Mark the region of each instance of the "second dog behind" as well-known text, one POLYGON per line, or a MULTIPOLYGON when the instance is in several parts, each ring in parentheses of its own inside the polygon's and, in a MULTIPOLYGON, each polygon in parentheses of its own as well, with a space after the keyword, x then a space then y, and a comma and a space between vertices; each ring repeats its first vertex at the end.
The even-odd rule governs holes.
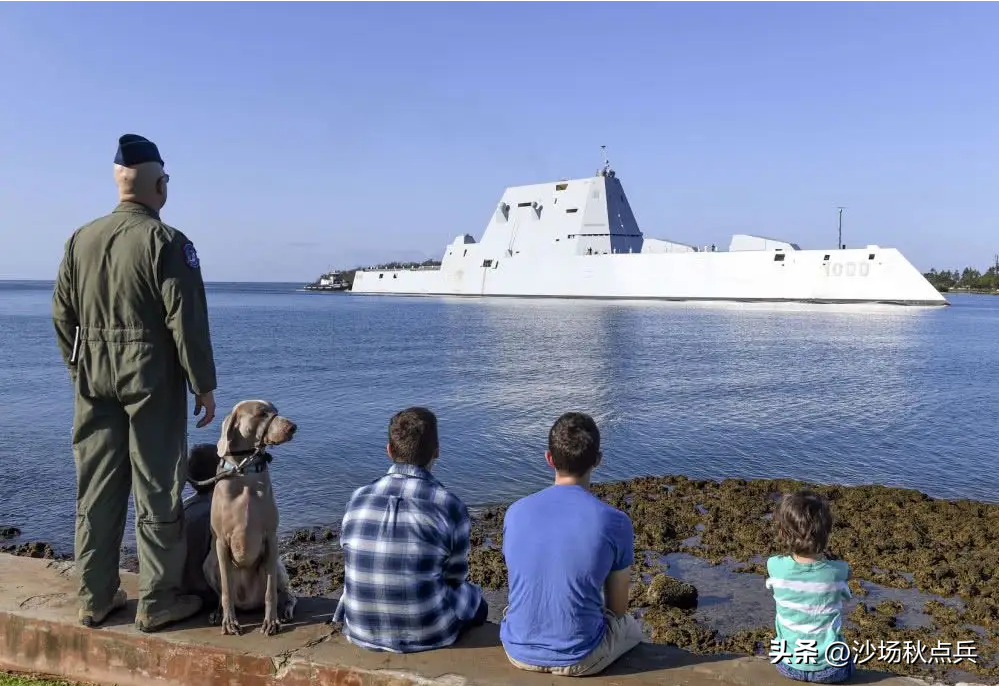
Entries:
POLYGON ((289 442, 297 429, 295 423, 280 415, 272 404, 263 400, 246 400, 236 404, 224 420, 217 447, 219 456, 234 473, 219 479, 215 486, 211 510, 213 554, 209 554, 204 563, 205 579, 220 598, 219 609, 210 617, 213 623, 222 623, 222 634, 240 634, 242 630, 235 616, 236 607, 242 611, 265 609, 261 632, 271 636, 279 631, 281 621, 293 619, 296 599, 289 589, 288 575, 279 556, 277 536, 279 517, 269 475, 268 464, 271 457, 265 448, 289 442))

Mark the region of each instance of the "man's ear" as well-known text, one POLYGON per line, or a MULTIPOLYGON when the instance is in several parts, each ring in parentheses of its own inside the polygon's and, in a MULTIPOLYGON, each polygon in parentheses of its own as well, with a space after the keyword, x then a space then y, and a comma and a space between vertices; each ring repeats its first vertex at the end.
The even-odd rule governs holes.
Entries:
POLYGON ((390 460, 394 461, 394 459, 392 455, 391 447, 390 443, 386 443, 386 453, 390 460))
POLYGON ((552 455, 550 451, 546 451, 545 453, 545 457, 548 465, 553 469, 557 470, 554 464, 552 455))

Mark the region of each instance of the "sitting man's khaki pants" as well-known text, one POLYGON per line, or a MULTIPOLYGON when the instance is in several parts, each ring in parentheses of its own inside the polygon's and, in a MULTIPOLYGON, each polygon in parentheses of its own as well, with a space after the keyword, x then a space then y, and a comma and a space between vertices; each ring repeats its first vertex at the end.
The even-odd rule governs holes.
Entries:
POLYGON ((575 665, 556 667, 535 666, 522 663, 507 655, 508 659, 513 666, 526 671, 549 673, 560 676, 590 676, 600 673, 625 654, 644 641, 644 636, 640 622, 629 614, 618 616, 605 608, 606 629, 601 643, 587 656, 575 665))

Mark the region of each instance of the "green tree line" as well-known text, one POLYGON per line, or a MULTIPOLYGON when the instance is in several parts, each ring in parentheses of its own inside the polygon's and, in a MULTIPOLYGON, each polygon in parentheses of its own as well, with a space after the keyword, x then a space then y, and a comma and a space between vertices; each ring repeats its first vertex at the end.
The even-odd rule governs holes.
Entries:
POLYGON ((924 274, 925 278, 941 292, 946 292, 950 290, 964 290, 980 292, 993 292, 999 290, 999 272, 994 264, 983 273, 974 268, 966 267, 962 270, 946 270, 938 271, 934 268, 924 274))

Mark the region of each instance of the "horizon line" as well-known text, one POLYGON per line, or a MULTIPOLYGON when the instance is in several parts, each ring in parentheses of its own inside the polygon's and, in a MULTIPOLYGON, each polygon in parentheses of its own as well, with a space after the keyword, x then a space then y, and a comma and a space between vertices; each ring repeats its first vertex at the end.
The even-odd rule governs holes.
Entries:
MULTIPOLYGON (((307 284, 312 283, 307 281, 303 282, 295 281, 273 280, 241 281, 232 281, 224 280, 222 281, 204 281, 204 285, 223 284, 259 284, 263 283, 270 284, 293 284, 302 283, 307 284)), ((50 284, 54 284, 56 279, 20 278, 0 278, 0 284, 11 283, 27 283, 50 284)))

